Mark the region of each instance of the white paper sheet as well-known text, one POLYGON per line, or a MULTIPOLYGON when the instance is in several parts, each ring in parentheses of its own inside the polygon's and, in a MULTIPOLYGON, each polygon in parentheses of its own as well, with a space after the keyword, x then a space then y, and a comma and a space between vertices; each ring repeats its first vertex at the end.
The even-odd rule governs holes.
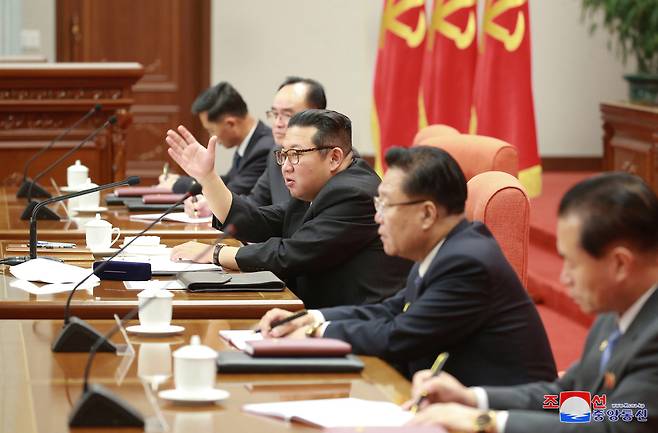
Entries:
POLYGON ((413 415, 409 411, 405 411, 395 404, 390 402, 366 400, 354 398, 340 398, 338 399, 330 399, 295 401, 249 404, 243 406, 244 411, 256 414, 279 417, 287 420, 296 419, 317 426, 325 428, 350 427, 390 427, 403 425, 411 419, 413 415))
POLYGON ((140 290, 138 291, 147 290, 175 290, 186 289, 179 281, 175 280, 151 280, 149 281, 124 281, 124 285, 127 290, 140 290))
POLYGON ((256 341, 264 339, 260 333, 256 333, 252 330, 220 330, 219 335, 224 339, 234 345, 238 350, 244 351, 247 341, 256 341))
MULTIPOLYGON (((165 216, 163 220, 184 223, 195 224, 210 223, 212 220, 212 216, 208 217, 196 218, 188 216, 185 212, 174 212, 165 216)), ((131 215, 130 218, 132 220, 145 220, 152 221, 158 219, 162 214, 160 213, 153 213, 149 214, 139 214, 131 215)))
MULTIPOLYGON (((89 275, 92 271, 91 269, 67 264, 52 260, 41 258, 36 258, 25 262, 21 264, 10 267, 10 273, 14 276, 19 279, 30 281, 37 281, 47 283, 77 283, 89 275)), ((100 280, 93 274, 88 281, 96 282, 100 280)))
MULTIPOLYGON (((69 292, 74 288, 77 283, 61 283, 45 284, 40 286, 29 281, 17 279, 11 282, 10 286, 27 292, 36 295, 43 295, 69 292)), ((77 289, 82 290, 92 291, 94 287, 100 283, 96 277, 96 281, 89 281, 93 279, 91 277, 77 289)))

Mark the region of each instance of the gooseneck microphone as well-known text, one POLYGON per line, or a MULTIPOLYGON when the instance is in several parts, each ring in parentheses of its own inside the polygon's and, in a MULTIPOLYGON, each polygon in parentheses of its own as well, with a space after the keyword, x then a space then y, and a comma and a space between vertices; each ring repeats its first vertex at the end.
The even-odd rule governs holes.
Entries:
POLYGON ((97 187, 47 199, 35 205, 30 220, 30 235, 29 239, 30 259, 33 259, 37 257, 36 249, 37 247, 37 217, 39 213, 46 205, 80 196, 126 185, 135 185, 140 182, 140 178, 137 176, 131 176, 124 180, 108 184, 101 185, 97 187))
POLYGON ((30 220, 29 247, 29 256, 23 256, 8 257, 0 260, 0 264, 12 266, 20 264, 37 257, 37 224, 38 214, 44 210, 46 205, 52 203, 57 202, 87 194, 92 193, 125 185, 137 185, 141 179, 137 176, 132 176, 122 181, 101 185, 95 188, 79 191, 65 195, 47 199, 41 202, 35 204, 30 220))
MULTIPOLYGON (((92 364, 96 354, 120 328, 126 322, 134 318, 142 308, 147 307, 156 297, 150 297, 130 311, 105 334, 100 336, 93 344, 90 350, 83 376, 83 392, 80 398, 75 404, 69 417, 69 427, 114 427, 123 426, 144 427, 144 420, 142 415, 125 401, 100 384, 89 384, 89 378, 92 364)), ((219 242, 231 233, 225 232, 214 241, 219 242)), ((200 257, 213 247, 214 243, 208 246, 208 250, 201 253, 198 257, 200 257)))
MULTIPOLYGON (((94 274, 99 275, 113 258, 120 254, 146 232, 170 213, 185 200, 191 196, 198 195, 201 191, 201 186, 195 182, 180 200, 172 205, 161 215, 121 248, 98 266, 74 287, 69 294, 65 305, 64 314, 64 326, 60 333, 52 345, 52 352, 88 352, 96 341, 103 337, 94 328, 80 318, 71 315, 70 308, 73 296, 77 289, 94 274)), ((98 350, 105 352, 113 352, 117 349, 112 343, 105 339, 101 343, 98 350)))
MULTIPOLYGON (((115 124, 117 120, 116 116, 112 115, 100 126, 93 131, 79 143, 61 156, 52 163, 44 170, 35 177, 32 182, 32 185, 42 178, 46 174, 82 147, 88 142, 93 140, 99 133, 109 126, 115 124)), ((31 218, 33 214, 32 210, 36 207, 36 202, 32 202, 32 192, 30 188, 28 188, 27 198, 28 204, 21 217, 21 219, 27 220, 31 218)), ((47 211, 42 211, 39 219, 49 219, 58 220, 60 219, 58 215, 48 209, 47 211)))
POLYGON ((93 107, 79 119, 57 136, 44 147, 26 161, 24 165, 22 183, 16 195, 19 198, 28 197, 28 191, 31 191, 31 197, 44 197, 49 198, 51 196, 45 189, 28 178, 28 171, 31 164, 40 156, 53 147, 53 145, 70 133, 75 128, 96 113, 101 111, 103 105, 97 104, 93 107))

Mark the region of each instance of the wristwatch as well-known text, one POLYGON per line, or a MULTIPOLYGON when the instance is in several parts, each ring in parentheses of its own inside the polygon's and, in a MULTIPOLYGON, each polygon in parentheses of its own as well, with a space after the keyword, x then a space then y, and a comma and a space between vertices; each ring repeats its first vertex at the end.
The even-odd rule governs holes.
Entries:
POLYGON ((477 416, 474 422, 474 429, 475 433, 496 433, 497 429, 496 420, 496 415, 495 411, 491 411, 484 412, 477 416))
POLYGON ((219 259, 219 255, 221 250, 227 244, 219 243, 214 246, 214 247, 212 259, 213 264, 218 265, 216 266, 221 266, 219 259))
POLYGON ((314 338, 317 331, 323 324, 325 322, 316 322, 306 330, 306 336, 310 338, 314 338))

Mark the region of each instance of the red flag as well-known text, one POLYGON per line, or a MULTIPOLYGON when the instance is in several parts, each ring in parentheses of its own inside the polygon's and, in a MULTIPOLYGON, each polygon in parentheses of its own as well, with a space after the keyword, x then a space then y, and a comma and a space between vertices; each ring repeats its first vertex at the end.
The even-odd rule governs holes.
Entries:
POLYGON ((471 115, 472 97, 477 55, 477 0, 435 0, 431 24, 428 30, 421 85, 420 124, 421 128, 430 124, 444 124, 454 127, 463 133, 467 133, 471 115))
POLYGON ((384 156, 389 147, 396 146, 410 146, 419 125, 418 98, 426 30, 425 9, 425 0, 384 0, 384 9, 381 23, 377 61, 374 80, 373 105, 371 118, 374 148, 376 152, 376 170, 382 175, 384 167, 384 156))
POLYGON ((531 197, 539 195, 541 191, 541 167, 537 147, 531 77, 531 58, 529 6, 526 0, 486 0, 484 14, 482 51, 478 60, 474 93, 474 112, 471 121, 471 133, 496 137, 516 146, 519 152, 519 178, 531 197))

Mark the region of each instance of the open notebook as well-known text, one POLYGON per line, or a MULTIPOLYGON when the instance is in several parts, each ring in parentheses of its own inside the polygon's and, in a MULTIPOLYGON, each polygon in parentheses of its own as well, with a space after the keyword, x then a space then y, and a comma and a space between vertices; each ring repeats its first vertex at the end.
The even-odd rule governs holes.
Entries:
POLYGON ((373 401, 354 398, 339 398, 332 399, 311 400, 248 404, 243 406, 243 410, 250 413, 281 418, 287 421, 294 420, 324 428, 341 427, 401 426, 412 418, 412 413, 404 410, 394 403, 381 401, 373 401))

